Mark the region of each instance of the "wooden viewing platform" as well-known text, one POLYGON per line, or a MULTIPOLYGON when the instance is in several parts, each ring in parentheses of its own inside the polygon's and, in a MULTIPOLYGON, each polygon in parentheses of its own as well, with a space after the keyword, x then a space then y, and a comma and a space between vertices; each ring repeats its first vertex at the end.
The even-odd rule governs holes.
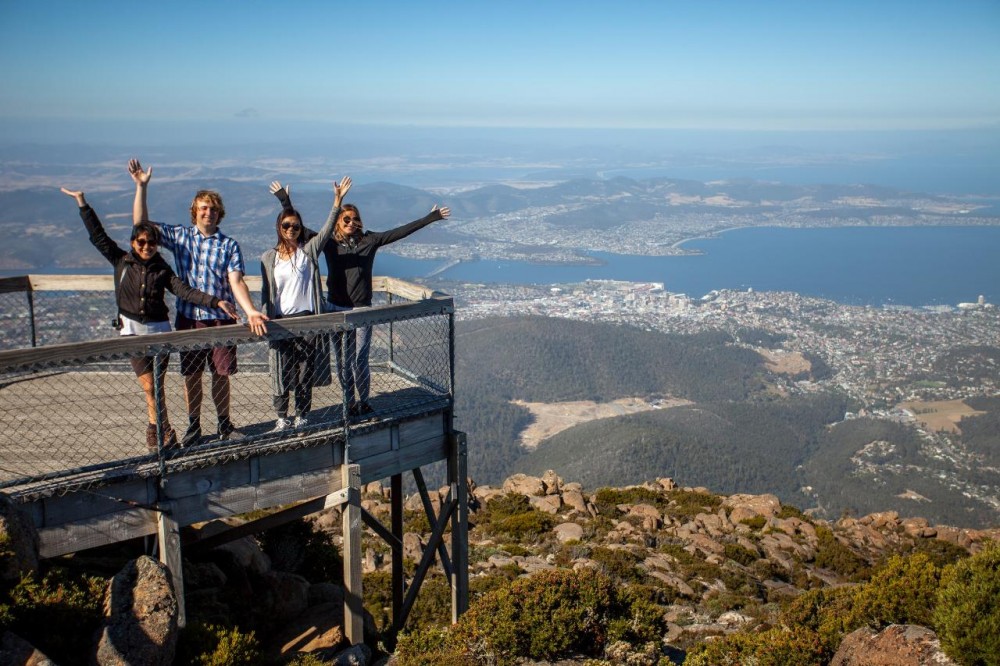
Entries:
MULTIPOLYGON (((464 435, 453 430, 454 304, 449 296, 390 278, 375 278, 375 288, 385 294, 386 305, 271 322, 267 339, 307 335, 328 336, 366 326, 375 327, 372 355, 372 417, 364 420, 348 417, 338 381, 315 390, 309 428, 275 433, 265 341, 239 326, 0 351, 0 490, 23 504, 39 532, 41 556, 52 557, 140 537, 157 535, 161 560, 170 569, 183 613, 182 549, 198 538, 185 527, 253 511, 278 509, 264 518, 198 541, 212 546, 335 506, 342 507, 346 635, 353 644, 362 641, 361 530, 365 524, 390 545, 393 594, 393 634, 402 628, 422 581, 437 558, 453 587, 452 621, 466 609, 468 596, 466 446, 464 435), (209 436, 204 443, 188 449, 145 451, 145 404, 127 358, 239 343, 240 370, 232 380, 232 412, 243 436, 223 442, 209 436), (408 583, 403 572, 403 473, 412 473, 433 531, 414 576, 408 583), (360 507, 360 486, 388 478, 391 491, 391 523, 386 527, 360 507), (445 460, 449 495, 436 515, 420 468, 445 460), (451 525, 450 555, 442 540, 451 525)), ((64 290, 70 293, 112 288, 111 276, 31 276, 0 280, 0 293, 64 290)), ((170 415, 185 414, 176 356, 162 389, 170 415)), ((206 436, 213 434, 214 412, 207 392, 202 410, 206 436)), ((29 296, 26 309, 34 338, 34 314, 29 296)))

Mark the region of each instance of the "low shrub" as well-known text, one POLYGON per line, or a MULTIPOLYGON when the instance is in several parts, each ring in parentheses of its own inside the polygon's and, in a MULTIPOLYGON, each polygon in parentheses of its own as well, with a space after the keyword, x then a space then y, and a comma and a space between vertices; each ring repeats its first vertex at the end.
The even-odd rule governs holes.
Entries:
MULTIPOLYGON (((419 632, 400 641, 396 652, 402 666, 429 664, 466 664, 470 657, 500 666, 512 665, 522 658, 549 660, 572 654, 600 655, 607 640, 609 623, 629 616, 631 607, 618 601, 613 580, 598 572, 588 571, 549 570, 516 580, 486 594, 474 603, 451 631, 434 633, 430 630, 419 632), (438 662, 426 660, 427 653, 434 653, 438 662)), ((636 625, 643 626, 644 620, 636 625)))
POLYGON ((36 646, 58 663, 74 663, 90 650, 93 635, 100 625, 102 614, 102 602, 108 579, 89 576, 72 576, 65 570, 58 568, 49 571, 39 581, 33 573, 26 573, 0 600, 0 630, 10 630, 36 646))
POLYGON ((934 565, 926 554, 917 554, 906 558, 894 556, 880 569, 874 573, 869 582, 857 588, 851 612, 847 614, 848 631, 864 625, 879 629, 891 624, 909 624, 930 625, 941 575, 941 569, 934 565))
POLYGON ((833 655, 816 633, 808 630, 795 631, 779 628, 773 628, 760 633, 738 632, 707 643, 701 643, 690 650, 684 662, 685 666, 735 666, 752 663, 756 666, 823 666, 829 662, 833 655))
POLYGON ((750 566, 759 559, 759 555, 739 544, 735 543, 724 544, 724 553, 725 557, 738 563, 744 566, 750 566))
POLYGON ((767 525, 767 519, 763 516, 758 515, 748 518, 740 519, 740 523, 749 527, 755 530, 761 530, 767 525))
POLYGON ((838 540, 831 530, 824 526, 817 526, 816 531, 818 543, 814 563, 818 567, 829 569, 843 576, 856 578, 864 575, 868 569, 868 564, 866 560, 838 540))
POLYGON ((643 560, 639 556, 625 549, 613 549, 602 547, 596 547, 591 550, 590 559, 599 564, 602 572, 613 579, 621 583, 642 583, 646 578, 646 574, 636 566, 643 560))
POLYGON ((253 631, 244 634, 238 627, 229 628, 213 624, 191 623, 181 631, 178 643, 175 664, 191 664, 195 666, 252 666, 261 662, 260 644, 253 631))
POLYGON ((956 661, 964 665, 975 666, 997 664, 1000 653, 1000 542, 991 542, 979 553, 948 567, 943 573, 933 618, 943 650, 956 661))

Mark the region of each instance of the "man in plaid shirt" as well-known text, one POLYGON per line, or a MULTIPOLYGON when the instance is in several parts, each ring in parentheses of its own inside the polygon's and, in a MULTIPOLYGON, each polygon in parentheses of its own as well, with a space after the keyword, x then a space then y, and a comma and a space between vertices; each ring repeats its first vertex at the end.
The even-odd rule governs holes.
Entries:
MULTIPOLYGON (((258 335, 265 334, 267 317, 255 308, 244 278, 244 264, 239 244, 219 231, 218 224, 226 214, 221 197, 215 191, 203 190, 197 193, 191 205, 191 225, 172 225, 157 223, 161 231, 163 247, 173 253, 178 276, 188 284, 228 302, 238 302, 246 313, 251 330, 258 335)), ((237 373, 236 346, 232 345, 192 351, 181 352, 181 372, 184 377, 189 424, 181 445, 192 446, 199 442, 202 434, 200 416, 203 396, 202 379, 206 362, 212 374, 212 397, 216 407, 219 439, 228 439, 243 436, 233 425, 230 415, 230 375, 237 373)), ((177 299, 177 330, 198 329, 239 323, 220 309, 200 306, 177 299)), ((128 168, 136 186, 133 214, 135 224, 149 219, 145 196, 153 168, 143 171, 139 161, 132 159, 128 168)))

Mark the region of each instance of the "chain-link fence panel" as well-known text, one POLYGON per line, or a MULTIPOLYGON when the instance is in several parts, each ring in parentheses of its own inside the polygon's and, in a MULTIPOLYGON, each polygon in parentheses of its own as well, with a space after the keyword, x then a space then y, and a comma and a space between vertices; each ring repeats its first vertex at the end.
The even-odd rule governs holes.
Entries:
MULTIPOLYGON (((252 335, 245 326, 236 325, 148 336, 133 336, 0 352, 0 489, 17 494, 50 494, 104 483, 123 475, 153 476, 271 452, 349 439, 352 432, 381 426, 391 421, 447 408, 452 404, 451 370, 451 299, 427 306, 396 298, 395 304, 338 313, 272 321, 264 339, 252 335)), ((102 325, 98 317, 77 321, 82 332, 102 325)), ((72 301, 79 303, 80 294, 72 294, 72 301)))

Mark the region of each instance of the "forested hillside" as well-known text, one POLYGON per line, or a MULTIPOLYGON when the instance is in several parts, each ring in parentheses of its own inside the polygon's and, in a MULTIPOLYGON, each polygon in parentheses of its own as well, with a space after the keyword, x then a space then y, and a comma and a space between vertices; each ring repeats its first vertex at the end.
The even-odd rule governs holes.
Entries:
POLYGON ((523 453, 517 442, 520 431, 531 421, 529 411, 509 403, 514 399, 542 402, 578 400, 607 401, 630 396, 652 397, 669 395, 694 400, 741 400, 763 388, 765 375, 760 356, 749 350, 731 345, 731 338, 725 333, 708 333, 691 336, 656 333, 628 327, 540 317, 494 318, 458 323, 456 335, 456 426, 470 435, 470 475, 484 483, 496 483, 511 472, 515 460, 523 453))
POLYGON ((784 501, 808 505, 811 499, 800 492, 803 478, 799 468, 814 452, 827 424, 841 419, 847 406, 845 398, 833 395, 822 395, 771 402, 743 403, 704 403, 591 422, 566 430, 545 441, 532 453, 519 459, 516 470, 539 475, 547 469, 565 470, 587 486, 622 485, 644 479, 665 476, 684 479, 686 484, 722 488, 726 492, 775 493, 784 501))
MULTIPOLYGON (((515 472, 538 474, 553 468, 592 487, 637 483, 662 475, 725 492, 775 493, 784 501, 817 509, 831 520, 846 512, 861 513, 894 510, 905 516, 923 516, 935 521, 974 526, 995 525, 998 512, 967 493, 970 487, 993 487, 1000 458, 1000 399, 969 399, 969 406, 986 413, 963 418, 960 434, 941 441, 920 432, 915 425, 876 418, 842 419, 857 407, 837 393, 781 398, 768 390, 769 376, 760 357, 720 331, 691 335, 670 335, 621 326, 539 317, 512 317, 459 322, 456 333, 456 426, 469 435, 469 473, 478 483, 495 484, 515 472), (519 444, 520 433, 533 422, 532 414, 512 400, 549 403, 579 400, 605 402, 625 397, 655 398, 663 396, 684 398, 696 404, 588 422, 555 434, 529 454, 519 444), (948 453, 947 446, 959 446, 964 453, 957 457, 948 453)), ((739 330, 740 340, 769 347, 782 341, 752 329, 739 330)), ((816 357, 812 370, 828 375, 830 369, 816 357)))

